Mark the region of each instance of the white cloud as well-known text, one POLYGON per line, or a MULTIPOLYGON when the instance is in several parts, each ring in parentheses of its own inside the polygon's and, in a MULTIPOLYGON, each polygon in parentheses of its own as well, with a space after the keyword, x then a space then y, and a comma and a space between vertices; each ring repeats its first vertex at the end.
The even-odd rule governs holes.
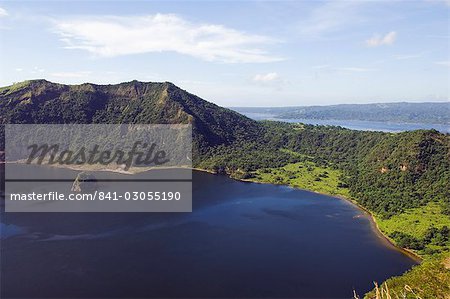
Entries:
POLYGON ((262 74, 258 74, 253 77, 253 81, 255 82, 266 83, 275 81, 279 79, 280 77, 276 72, 272 72, 270 73, 262 74))
POLYGON ((397 37, 397 33, 394 31, 392 31, 383 36, 381 36, 377 34, 370 38, 371 39, 366 40, 366 45, 370 47, 375 47, 383 45, 389 45, 393 44, 396 41, 397 37))
POLYGON ((45 69, 37 66, 36 66, 29 72, 32 74, 40 74, 45 72, 45 69))
POLYGON ((203 60, 228 63, 263 63, 283 60, 283 58, 274 56, 267 52, 263 47, 280 42, 278 40, 265 36, 246 33, 220 25, 208 24, 195 24, 173 14, 155 14, 157 15, 121 17, 117 16, 104 16, 54 20, 56 32, 60 34, 61 40, 66 44, 66 48, 87 50, 97 56, 108 57, 145 53, 162 52, 175 52, 195 57, 203 60))
POLYGON ((3 8, 0 7, 0 17, 5 17, 9 15, 7 11, 3 8))

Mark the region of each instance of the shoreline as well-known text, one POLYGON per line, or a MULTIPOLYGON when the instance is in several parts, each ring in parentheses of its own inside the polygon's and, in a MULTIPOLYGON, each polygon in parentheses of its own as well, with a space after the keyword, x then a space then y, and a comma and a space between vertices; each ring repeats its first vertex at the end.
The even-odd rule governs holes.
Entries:
POLYGON ((120 174, 133 175, 153 170, 157 170, 180 169, 193 170, 200 171, 215 174, 214 172, 209 170, 191 167, 176 166, 156 167, 133 167, 127 170, 125 170, 119 167, 115 168, 101 168, 87 167, 68 165, 62 165, 54 164, 50 165, 46 164, 27 164, 22 161, 13 161, 11 162, 4 162, 5 165, 9 164, 26 165, 38 166, 43 167, 61 169, 66 169, 83 172, 107 172, 116 173, 120 174))
MULTIPOLYGON (((120 169, 108 169, 104 168, 98 169, 88 169, 81 167, 64 167, 56 165, 40 165, 45 167, 69 169, 79 171, 91 171, 110 172, 122 174, 127 174, 131 175, 153 170, 160 170, 178 168, 203 172, 215 175, 224 175, 234 180, 243 182, 261 184, 268 184, 281 186, 285 186, 296 189, 333 197, 344 201, 352 205, 365 214, 369 220, 372 231, 378 236, 381 241, 398 251, 408 256, 419 264, 423 261, 423 258, 411 250, 396 245, 394 241, 385 234, 380 229, 375 215, 367 209, 354 200, 350 198, 340 195, 333 195, 317 191, 304 189, 284 184, 275 184, 268 182, 257 181, 250 179, 240 179, 231 177, 229 174, 219 174, 206 169, 195 167, 160 167, 156 168, 138 169, 141 171, 133 171, 134 169, 127 171, 120 169)), ((8 162, 10 163, 21 164, 16 162, 8 162)))
POLYGON ((389 246, 409 257, 419 264, 423 261, 423 258, 413 251, 399 246, 381 230, 377 222, 376 216, 366 208, 361 205, 353 199, 340 195, 334 195, 328 194, 324 192, 320 192, 312 190, 303 189, 296 187, 284 184, 275 184, 267 182, 254 181, 250 179, 239 179, 233 178, 228 175, 227 176, 235 180, 243 182, 262 184, 269 184, 281 186, 285 186, 296 189, 333 197, 344 201, 352 205, 365 214, 369 220, 372 231, 377 235, 380 240, 389 246))

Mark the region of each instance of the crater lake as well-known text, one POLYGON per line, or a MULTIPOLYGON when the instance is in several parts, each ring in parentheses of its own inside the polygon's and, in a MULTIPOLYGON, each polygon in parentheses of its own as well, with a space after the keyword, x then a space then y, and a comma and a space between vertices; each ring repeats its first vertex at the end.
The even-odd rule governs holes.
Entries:
MULTIPOLYGON (((193 213, 1 213, 1 298, 114 298, 294 298, 352 298, 353 290, 361 295, 373 288, 373 281, 381 282, 391 276, 400 274, 416 264, 415 260, 395 248, 376 232, 368 215, 347 201, 333 197, 283 186, 242 182, 223 176, 193 171, 193 213)), ((58 178, 62 172, 73 172, 74 178, 79 171, 41 167, 42 178, 58 178)), ((112 173, 113 178, 125 175, 112 173)))

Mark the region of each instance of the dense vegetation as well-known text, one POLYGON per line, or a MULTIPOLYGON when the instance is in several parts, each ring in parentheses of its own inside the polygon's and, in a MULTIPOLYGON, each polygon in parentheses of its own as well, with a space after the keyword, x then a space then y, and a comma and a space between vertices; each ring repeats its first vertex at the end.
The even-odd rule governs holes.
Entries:
POLYGON ((276 122, 256 122, 235 112, 207 102, 169 83, 144 83, 135 81, 116 85, 100 85, 86 84, 70 86, 40 80, 25 82, 0 89, 0 124, 15 123, 190 123, 193 127, 194 166, 220 173, 225 173, 239 179, 285 184, 349 198, 372 212, 377 218, 382 231, 401 246, 415 251, 423 257, 450 251, 449 229, 450 225, 450 136, 431 130, 420 130, 393 134, 378 132, 356 131, 330 126, 317 126, 276 122))
POLYGON ((262 113, 274 115, 272 117, 283 119, 306 119, 335 120, 356 120, 379 121, 414 123, 423 123, 450 124, 450 103, 446 102, 440 103, 412 103, 403 102, 399 103, 360 104, 346 104, 323 106, 284 107, 264 108, 245 108, 243 107, 233 108, 237 111, 244 113, 252 112, 253 113, 262 113))

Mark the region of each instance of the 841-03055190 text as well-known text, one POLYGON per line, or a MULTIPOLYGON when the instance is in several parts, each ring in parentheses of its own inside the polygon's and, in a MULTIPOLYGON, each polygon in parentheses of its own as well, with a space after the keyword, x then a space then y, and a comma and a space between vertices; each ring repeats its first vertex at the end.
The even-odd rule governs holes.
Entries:
POLYGON ((141 191, 117 192, 109 192, 97 191, 86 193, 69 193, 67 194, 59 192, 50 191, 45 193, 38 193, 34 192, 28 193, 10 193, 10 201, 96 201, 94 200, 103 201, 117 201, 121 200, 130 201, 178 201, 182 199, 182 193, 178 191, 174 192, 168 191, 147 191, 149 192, 141 191))

